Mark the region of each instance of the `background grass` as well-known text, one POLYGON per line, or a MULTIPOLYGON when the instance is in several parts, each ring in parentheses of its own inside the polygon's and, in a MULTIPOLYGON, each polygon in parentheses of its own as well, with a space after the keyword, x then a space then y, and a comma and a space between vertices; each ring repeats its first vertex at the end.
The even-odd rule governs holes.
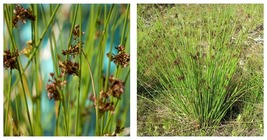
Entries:
POLYGON ((117 127, 126 129, 117 135, 129 135, 130 120, 129 111, 130 105, 129 74, 130 70, 129 66, 125 68, 118 67, 112 62, 111 62, 106 54, 110 52, 117 54, 115 47, 121 45, 125 46, 125 50, 128 54, 130 49, 129 15, 130 5, 92 5, 88 4, 78 5, 60 5, 46 4, 38 5, 34 4, 26 5, 21 5, 26 9, 30 9, 36 17, 34 23, 27 19, 26 24, 19 23, 17 28, 12 27, 13 10, 16 5, 4 4, 4 50, 11 50, 11 52, 17 49, 20 53, 18 60, 20 67, 20 71, 7 69, 4 70, 4 121, 4 135, 55 135, 59 136, 64 135, 114 135, 117 127), (108 87, 108 78, 113 74, 115 78, 125 82, 125 89, 120 100, 113 98, 107 99, 116 102, 116 107, 113 115, 108 111, 101 117, 97 115, 93 102, 88 99, 93 94, 92 85, 92 79, 89 72, 88 65, 92 71, 96 95, 100 97, 100 91, 108 87), (46 85, 50 78, 48 73, 54 73, 57 78, 60 74, 60 69, 57 63, 61 63, 67 59, 80 63, 81 68, 77 76, 67 76, 63 78, 68 81, 61 92, 63 100, 59 101, 49 100, 47 96, 46 85), (62 50, 66 50, 71 45, 79 43, 84 42, 82 48, 86 56, 81 55, 74 58, 62 55, 62 50), (83 36, 74 40, 72 31, 76 25, 80 25, 80 35, 84 32, 83 36), (33 42, 30 50, 26 43, 30 40, 33 42), (24 49, 28 47, 28 52, 24 49), (88 60, 90 66, 86 61, 88 60))
POLYGON ((138 5, 138 135, 226 135, 230 136, 249 135, 263 135, 263 5, 167 5, 155 4, 157 5, 138 5), (233 93, 233 91, 237 91, 241 93, 234 95, 229 107, 219 109, 215 111, 213 104, 222 103, 226 96, 228 100, 229 93, 233 93), (209 118, 213 112, 216 115, 222 115, 213 123, 209 118), (196 57, 199 52, 201 59, 205 54, 205 60, 195 62, 196 57), (192 88, 196 89, 196 94, 191 92, 192 88), (223 90, 225 83, 227 86, 227 90, 223 90), (201 96, 200 92, 204 92, 206 96, 201 96), (218 86, 208 86, 214 83, 218 86), (203 77, 207 82, 201 81, 203 77), (175 62, 180 64, 175 67, 175 62), (203 86, 197 86, 198 82, 203 86), (207 70, 208 74, 202 73, 207 70), (231 77, 227 79, 226 75, 231 77), (216 94, 221 96, 212 96, 216 94))

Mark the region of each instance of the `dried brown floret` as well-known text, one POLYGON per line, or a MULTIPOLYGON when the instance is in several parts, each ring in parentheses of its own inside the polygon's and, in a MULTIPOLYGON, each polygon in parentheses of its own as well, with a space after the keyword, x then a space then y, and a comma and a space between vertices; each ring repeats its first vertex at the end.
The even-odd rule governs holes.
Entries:
MULTIPOLYGON (((111 113, 114 113, 115 108, 114 103, 107 100, 105 100, 103 96, 101 96, 98 101, 98 108, 101 114, 102 113, 103 113, 107 111, 111 111, 111 113)), ((96 99, 93 94, 92 96, 91 94, 90 99, 90 100, 94 102, 94 106, 96 106, 96 99)), ((104 92, 102 91, 101 91, 102 93, 104 92)))
POLYGON ((101 98, 105 99, 109 97, 109 95, 105 92, 103 91, 104 90, 100 91, 100 98, 101 98))
MULTIPOLYGON (((80 35, 80 25, 76 25, 73 30, 73 32, 72 32, 74 36, 74 40, 76 40, 76 37, 77 39, 80 35)), ((82 35, 86 34, 84 33, 86 32, 82 32, 82 35)))
POLYGON ((61 71, 62 73, 71 75, 74 74, 78 76, 79 64, 80 63, 73 62, 69 60, 68 61, 60 62, 59 61, 59 66, 61 69, 61 71))
POLYGON ((100 112, 102 112, 102 113, 107 111, 111 111, 112 115, 114 113, 115 107, 113 102, 105 101, 105 102, 101 100, 100 100, 99 104, 99 108, 98 106, 100 112))
POLYGON ((90 95, 89 99, 94 102, 94 106, 96 106, 96 103, 98 103, 98 108, 101 113, 103 113, 107 111, 111 111, 111 113, 114 113, 115 109, 114 103, 109 100, 108 98, 111 96, 115 97, 119 99, 120 99, 120 95, 124 92, 124 82, 120 81, 121 80, 116 79, 112 76, 110 76, 109 79, 110 86, 107 92, 101 91, 100 90, 100 95, 97 102, 97 100, 94 95, 90 95))
POLYGON ((17 48, 13 53, 9 52, 11 51, 9 50, 4 51, 4 68, 6 69, 10 68, 11 69, 17 69, 18 67, 17 62, 16 60, 19 55, 17 48))
MULTIPOLYGON (((125 48, 121 45, 119 45, 116 49, 118 50, 118 54, 117 55, 113 54, 112 53, 111 60, 112 61, 116 64, 122 66, 122 68, 124 68, 128 66, 130 61, 130 55, 125 52, 125 48)), ((109 53, 107 54, 108 58, 110 56, 109 53)))
POLYGON ((25 24, 27 19, 33 21, 35 20, 35 16, 33 14, 31 10, 23 8, 21 5, 16 5, 15 9, 13 11, 15 15, 16 16, 12 17, 12 23, 14 27, 17 27, 17 24, 19 20, 23 23, 25 24))
MULTIPOLYGON (((79 49, 80 45, 80 43, 77 44, 77 45, 69 47, 68 50, 62 50, 62 54, 64 55, 68 55, 68 54, 73 56, 73 58, 76 58, 74 57, 80 53, 79 49)), ((82 45, 84 44, 83 42, 82 45)))
POLYGON ((116 79, 112 76, 109 77, 110 86, 108 91, 108 95, 109 94, 119 99, 120 99, 121 94, 124 92, 124 82, 120 80, 116 79))
POLYGON ((66 83, 66 81, 62 81, 59 79, 55 77, 54 78, 54 73, 50 73, 50 77, 51 75, 52 79, 53 80, 49 79, 47 84, 46 86, 46 89, 48 93, 48 98, 50 99, 54 98, 54 100, 61 100, 61 99, 60 95, 59 90, 61 90, 66 83))
POLYGON ((118 54, 119 53, 123 51, 125 51, 125 47, 121 45, 120 45, 117 47, 115 48, 118 50, 118 54))

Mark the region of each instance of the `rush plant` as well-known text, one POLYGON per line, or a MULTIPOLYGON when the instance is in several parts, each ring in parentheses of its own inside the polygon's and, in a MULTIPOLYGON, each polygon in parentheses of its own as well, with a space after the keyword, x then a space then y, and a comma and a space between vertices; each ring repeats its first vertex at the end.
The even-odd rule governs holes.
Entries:
MULTIPOLYGON (((258 89, 262 83, 260 82, 251 83, 255 77, 248 78, 247 69, 240 63, 244 61, 245 55, 244 52, 244 45, 248 37, 248 33, 253 25, 252 21, 245 24, 240 21, 253 20, 248 17, 244 18, 234 18, 240 15, 236 7, 243 9, 243 5, 193 5, 187 6, 183 5, 139 5, 139 8, 147 7, 148 14, 154 8, 155 12, 149 17, 139 13, 138 22, 138 80, 139 92, 143 94, 140 98, 152 101, 158 106, 163 108, 167 108, 174 118, 172 120, 178 120, 190 125, 194 129, 203 129, 220 125, 226 120, 234 105, 254 90, 258 89), (188 14, 185 7, 189 8, 188 14)), ((245 12, 253 14, 253 10, 245 12)), ((250 5, 251 9, 255 8, 254 5, 250 5)))
POLYGON ((130 70, 129 17, 130 6, 126 4, 122 5, 73 4, 73 5, 34 4, 26 5, 4 4, 4 73, 4 136, 17 135, 29 135, 31 136, 42 135, 68 136, 73 135, 79 136, 83 135, 106 136, 110 136, 129 135, 129 108, 130 104, 129 81, 130 70), (24 39, 29 37, 29 41, 24 39))

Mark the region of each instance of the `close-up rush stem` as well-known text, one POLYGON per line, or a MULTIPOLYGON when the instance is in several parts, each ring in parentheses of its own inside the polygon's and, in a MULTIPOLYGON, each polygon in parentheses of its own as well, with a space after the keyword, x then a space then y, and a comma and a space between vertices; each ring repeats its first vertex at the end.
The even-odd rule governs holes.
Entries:
POLYGON ((129 19, 130 4, 4 4, 3 8, 4 22, 4 41, 3 46, 4 52, 3 56, 4 60, 3 93, 4 91, 4 132, 4 136, 129 136, 130 120, 130 107, 121 111, 124 106, 130 106, 130 78, 123 79, 130 72, 129 64, 130 62, 129 19), (120 40, 124 40, 123 44, 120 44, 120 40), (120 72, 115 74, 118 68, 120 72), (104 131, 106 127, 111 128, 104 131))

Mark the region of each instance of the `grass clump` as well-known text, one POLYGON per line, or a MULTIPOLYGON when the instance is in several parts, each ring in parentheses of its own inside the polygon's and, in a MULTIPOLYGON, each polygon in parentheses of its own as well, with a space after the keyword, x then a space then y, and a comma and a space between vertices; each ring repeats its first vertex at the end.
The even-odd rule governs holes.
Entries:
MULTIPOLYGON (((261 104, 263 103, 262 56, 252 52, 247 52, 244 50, 254 47, 262 54, 263 44, 256 41, 254 34, 258 34, 260 38, 263 38, 262 31, 255 31, 263 25, 262 5, 138 5, 138 84, 140 100, 138 104, 141 113, 143 102, 149 101, 159 106, 150 113, 156 114, 170 114, 169 116, 163 115, 159 115, 163 120, 160 126, 155 125, 154 127, 160 130, 157 135, 246 135, 243 130, 236 132, 235 128, 231 132, 225 131, 228 127, 224 127, 222 134, 218 133, 222 131, 220 127, 234 120, 241 125, 246 124, 245 120, 241 121, 237 116, 247 117, 248 120, 253 118, 247 116, 246 108, 256 109, 256 103, 253 97, 258 96, 261 104), (169 121, 174 121, 181 126, 174 129, 170 126, 169 121), (250 61, 256 61, 257 67, 250 67, 250 61), (251 58, 252 55, 258 57, 251 58)), ((146 131, 145 126, 140 126, 138 133, 141 135, 152 135, 141 131, 146 131)), ((155 123, 151 120, 141 125, 155 123)), ((260 121, 257 123, 262 124, 262 118, 256 117, 260 121)), ((251 135, 258 135, 258 133, 248 133, 251 135)), ((141 118, 138 120, 141 124, 143 120, 141 118)), ((260 110, 259 114, 263 114, 260 110)))
POLYGON ((4 104, 4 136, 26 135, 33 136, 51 135, 60 136, 86 136, 90 135, 97 136, 114 136, 129 135, 129 108, 130 104, 129 85, 130 62, 129 55, 130 46, 129 41, 129 16, 130 6, 126 4, 122 5, 72 4, 74 5, 48 4, 26 4, 22 5, 8 4, 4 4, 4 69, 4 104), (120 48, 120 51, 116 52, 116 48, 120 48))

